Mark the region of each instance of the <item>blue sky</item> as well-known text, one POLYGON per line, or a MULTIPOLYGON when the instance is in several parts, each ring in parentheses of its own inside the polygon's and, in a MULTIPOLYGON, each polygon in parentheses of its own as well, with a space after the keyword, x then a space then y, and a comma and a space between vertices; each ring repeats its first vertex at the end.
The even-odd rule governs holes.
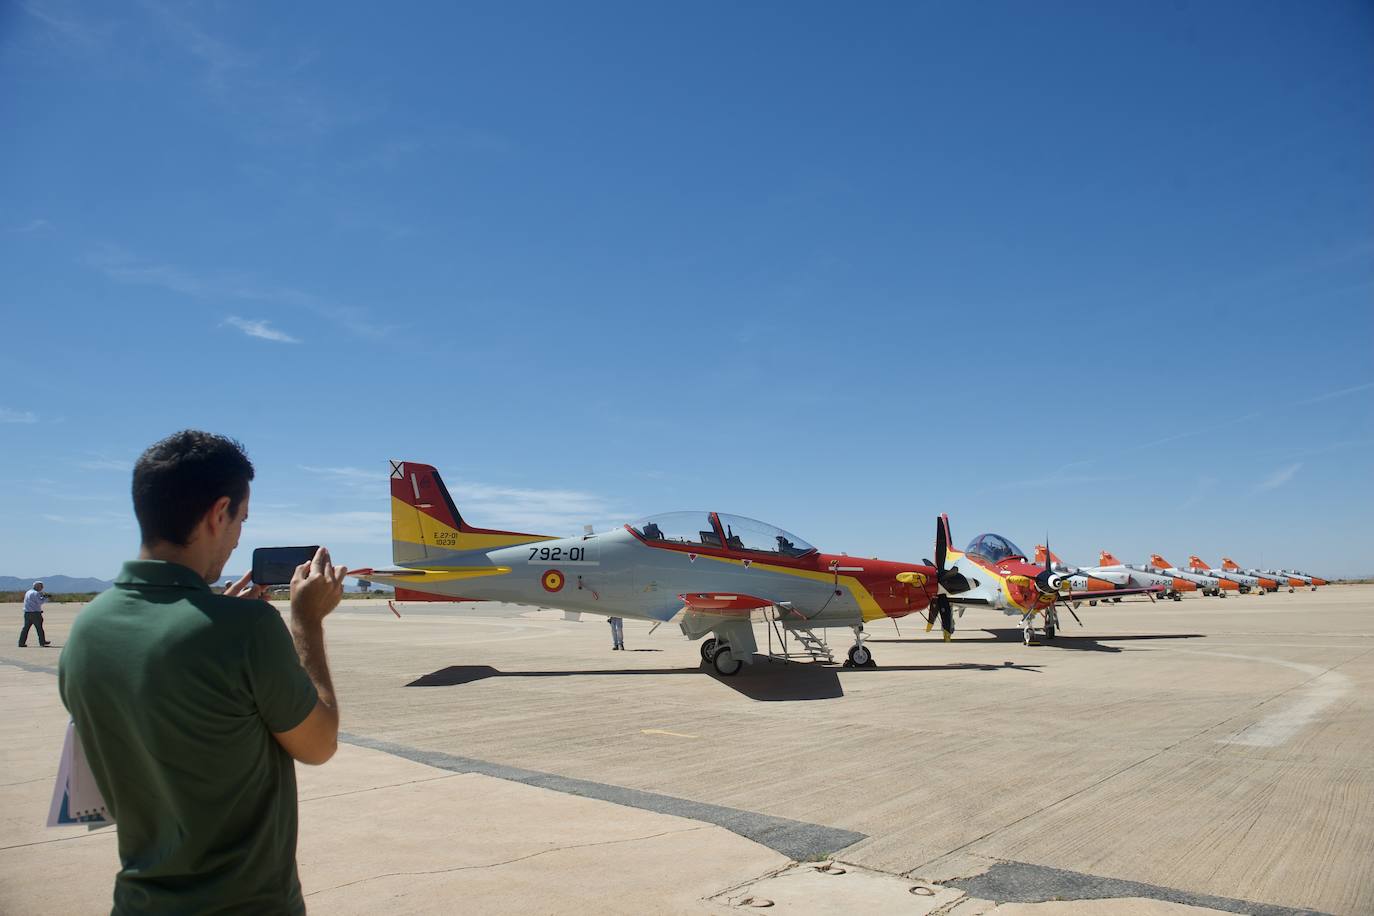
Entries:
POLYGON ((138 546, 127 495, 131 463, 149 442, 186 425, 228 433, 245 442, 259 472, 236 569, 255 545, 326 542, 349 565, 389 563, 386 458, 435 463, 472 523, 565 534, 671 509, 713 508, 773 521, 827 550, 914 560, 930 554, 935 515, 951 512, 956 542, 995 529, 1028 548, 1046 533, 1066 560, 1221 557, 1338 575, 1374 572, 1374 358, 1374 11, 1366 3, 678 3, 347 5, 141 2, 120 5, 24 0, 0 11, 0 302, 8 329, 0 419, 0 574, 110 576, 138 546))

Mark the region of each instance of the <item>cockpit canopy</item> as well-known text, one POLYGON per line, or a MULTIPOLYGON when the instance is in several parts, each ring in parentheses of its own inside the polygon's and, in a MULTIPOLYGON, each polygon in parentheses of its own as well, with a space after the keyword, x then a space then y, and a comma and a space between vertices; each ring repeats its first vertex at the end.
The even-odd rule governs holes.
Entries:
POLYGON ((650 542, 657 541, 672 545, 711 547, 788 557, 800 557, 813 552, 817 549, 798 537, 774 526, 749 518, 721 513, 689 512, 673 512, 653 516, 633 522, 629 526, 636 534, 650 542))
POLYGON ((1028 556, 1016 545, 1000 535, 989 533, 979 535, 972 540, 965 551, 968 555, 980 558, 991 563, 997 563, 1012 557, 1019 557, 1024 559, 1028 556))

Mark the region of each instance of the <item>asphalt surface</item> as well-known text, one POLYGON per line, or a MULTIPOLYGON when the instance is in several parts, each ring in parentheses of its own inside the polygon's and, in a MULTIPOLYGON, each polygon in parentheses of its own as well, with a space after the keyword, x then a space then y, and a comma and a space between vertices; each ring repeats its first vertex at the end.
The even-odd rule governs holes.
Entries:
MULTIPOLYGON (((926 912, 1076 912, 1071 901, 1113 899, 1123 912, 1221 911, 1374 913, 1374 587, 1352 586, 1305 592, 1085 608, 1052 645, 1023 647, 1013 620, 988 611, 969 611, 949 644, 915 621, 871 626, 869 646, 879 667, 867 670, 761 660, 733 679, 709 674, 674 625, 626 624, 627 652, 611 652, 609 628, 599 617, 568 622, 559 612, 496 605, 402 605, 399 620, 381 602, 347 602, 328 620, 329 649, 351 749, 323 768, 302 771, 301 874, 313 909, 361 912, 365 904, 417 912, 438 911, 446 887, 482 912, 518 906, 546 911, 630 911, 642 902, 673 912, 724 912, 760 887, 800 893, 816 912, 862 900, 929 887, 926 912), (518 863, 478 876, 442 858, 484 855, 470 828, 442 833, 446 843, 416 847, 409 825, 439 816, 453 781, 532 806, 573 805, 586 833, 638 818, 614 849, 557 864, 549 856, 523 881, 518 863), (330 810, 366 821, 368 844, 337 849, 340 827, 330 810), (833 859, 846 865, 844 878, 790 862, 833 859), (434 867, 387 864, 402 846, 434 867), (312 843, 339 855, 323 867, 312 843), (636 867, 638 855, 673 865, 636 867), (318 834, 312 815, 334 824, 318 834), (340 794, 329 780, 357 783, 340 794)), ((45 913, 26 870, 72 856, 75 911, 95 911, 107 902, 113 844, 96 834, 55 841, 41 827, 63 723, 51 672, 57 650, 0 648, 0 689, 10 707, 0 764, 16 779, 0 788, 0 911, 45 913)), ((495 807, 489 829, 541 848, 547 815, 504 817, 495 807)), ((49 611, 49 632, 60 647, 75 607, 49 611)), ((851 636, 833 629, 828 635, 840 658, 851 636)))

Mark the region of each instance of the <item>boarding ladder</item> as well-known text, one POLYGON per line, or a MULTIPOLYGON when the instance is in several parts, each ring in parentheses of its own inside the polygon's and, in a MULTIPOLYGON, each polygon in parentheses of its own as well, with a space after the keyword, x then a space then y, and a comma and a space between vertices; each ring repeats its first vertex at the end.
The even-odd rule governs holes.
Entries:
POLYGON ((782 603, 772 607, 767 614, 769 625, 769 639, 768 658, 786 661, 797 659, 834 663, 833 653, 823 637, 817 635, 808 624, 808 618, 789 603, 782 603), (798 645, 795 649, 789 644, 789 632, 798 645), (773 643, 774 634, 778 639, 779 646, 775 652, 773 643))

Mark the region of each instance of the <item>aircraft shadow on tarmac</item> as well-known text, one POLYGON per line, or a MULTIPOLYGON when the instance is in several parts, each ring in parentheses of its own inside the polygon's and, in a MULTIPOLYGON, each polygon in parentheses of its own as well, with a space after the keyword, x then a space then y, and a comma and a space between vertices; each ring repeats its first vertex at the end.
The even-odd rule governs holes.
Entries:
POLYGON ((844 695, 839 675, 842 670, 848 676, 881 676, 884 672, 905 671, 929 672, 978 671, 988 672, 1009 671, 1039 673, 1039 665, 957 663, 940 665, 895 665, 870 668, 846 668, 807 662, 784 663, 756 655, 755 664, 733 677, 721 677, 705 664, 688 668, 548 670, 540 671, 502 671, 487 665, 462 665, 443 668, 409 682, 406 687, 437 687, 458 686, 495 677, 548 677, 688 674, 700 676, 704 673, 748 698, 763 702, 822 700, 839 698, 844 695))
MULTIPOLYGON (((1125 648, 1105 643, 1206 638, 1205 634, 1195 633, 1104 636, 1097 637, 1065 635, 1066 631, 1061 630, 1054 640, 1048 642, 1040 641, 1039 645, 1054 648, 1112 653, 1124 652, 1125 648)), ((955 641, 969 643, 1012 643, 1021 644, 1023 640, 1022 629, 1018 628, 981 629, 988 636, 972 637, 956 636, 955 641)), ((899 638, 880 638, 874 637, 865 641, 872 643, 913 643, 928 642, 932 644, 944 644, 938 641, 918 638, 913 639, 899 638)))

